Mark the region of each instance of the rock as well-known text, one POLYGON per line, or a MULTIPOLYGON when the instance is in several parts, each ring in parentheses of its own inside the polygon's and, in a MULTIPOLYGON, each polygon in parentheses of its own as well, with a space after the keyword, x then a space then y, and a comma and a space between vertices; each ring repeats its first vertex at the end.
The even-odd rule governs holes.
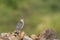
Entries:
POLYGON ((31 37, 33 40, 37 40, 39 38, 34 34, 32 34, 31 37))
POLYGON ((28 36, 26 34, 23 39, 24 40, 31 40, 33 39, 28 36))
POLYGON ((40 40, 58 40, 58 38, 56 34, 52 29, 49 28, 45 30, 38 36, 40 40))

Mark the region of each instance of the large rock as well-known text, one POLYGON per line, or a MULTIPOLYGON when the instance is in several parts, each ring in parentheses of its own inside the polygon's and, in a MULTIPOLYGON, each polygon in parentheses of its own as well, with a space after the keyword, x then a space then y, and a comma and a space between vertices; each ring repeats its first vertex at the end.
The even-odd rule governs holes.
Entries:
POLYGON ((39 40, 59 40, 56 34, 52 29, 49 28, 45 30, 39 35, 39 40))

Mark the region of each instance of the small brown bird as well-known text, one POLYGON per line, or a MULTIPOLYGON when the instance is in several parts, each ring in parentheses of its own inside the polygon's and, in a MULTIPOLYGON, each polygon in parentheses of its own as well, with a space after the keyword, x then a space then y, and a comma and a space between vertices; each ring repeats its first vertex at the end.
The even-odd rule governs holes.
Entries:
POLYGON ((18 23, 16 27, 16 30, 22 30, 22 29, 24 25, 24 18, 21 18, 18 23))

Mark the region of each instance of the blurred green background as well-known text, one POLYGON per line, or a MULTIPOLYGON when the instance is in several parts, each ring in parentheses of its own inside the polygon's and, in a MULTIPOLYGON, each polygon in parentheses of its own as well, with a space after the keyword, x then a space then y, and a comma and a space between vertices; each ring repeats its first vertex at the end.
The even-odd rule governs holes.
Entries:
POLYGON ((23 16, 25 20, 25 24, 23 29, 25 32, 25 33, 30 35, 33 34, 37 34, 44 30, 46 28, 50 28, 54 29, 54 30, 57 34, 60 39, 60 0, 0 0, 0 33, 3 32, 10 32, 14 30, 16 26, 16 25, 21 17, 23 16))

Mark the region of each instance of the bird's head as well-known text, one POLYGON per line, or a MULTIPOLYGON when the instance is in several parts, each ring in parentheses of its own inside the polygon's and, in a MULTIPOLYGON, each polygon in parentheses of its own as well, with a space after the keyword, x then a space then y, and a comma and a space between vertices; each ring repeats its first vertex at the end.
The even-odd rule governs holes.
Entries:
POLYGON ((24 19, 23 16, 20 20, 20 22, 24 22, 24 19))

